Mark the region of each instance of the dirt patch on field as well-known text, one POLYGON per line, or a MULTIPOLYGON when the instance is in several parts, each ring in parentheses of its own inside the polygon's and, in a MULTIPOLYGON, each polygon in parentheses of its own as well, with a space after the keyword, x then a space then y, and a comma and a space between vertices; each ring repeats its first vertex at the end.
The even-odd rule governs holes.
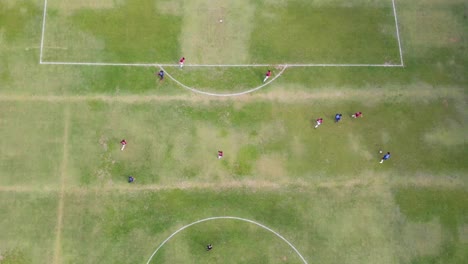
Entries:
POLYGON ((285 178, 287 178, 287 171, 285 167, 285 158, 279 155, 270 155, 268 156, 263 156, 257 161, 256 165, 256 169, 259 175, 263 178, 268 178, 271 180, 285 178))
POLYGON ((352 149, 354 153, 360 153, 358 154, 362 156, 367 160, 371 160, 376 157, 374 156, 376 155, 372 155, 368 150, 364 149, 362 144, 361 141, 361 137, 357 135, 350 133, 348 135, 348 140, 350 148, 352 149))
POLYGON ((457 4, 458 1, 450 1, 449 5, 447 1, 439 0, 416 1, 414 5, 410 10, 401 10, 400 17, 403 25, 414 25, 405 29, 407 37, 405 41, 417 46, 427 47, 431 47, 431 46, 443 48, 448 46, 452 46, 457 43, 459 39, 463 39, 464 22, 459 15, 451 10, 457 5, 462 5, 462 0, 457 4), (428 30, 430 30, 431 34, 427 34, 428 30))
POLYGON ((38 186, 37 187, 29 186, 0 186, 0 192, 12 192, 21 193, 40 192, 55 192, 59 191, 56 187, 52 188, 53 187, 44 187, 42 188, 38 186))
POLYGON ((255 10, 256 6, 249 1, 235 1, 221 0, 215 1, 195 0, 185 1, 183 8, 184 14, 184 23, 182 28, 181 39, 182 52, 194 63, 212 64, 241 63, 247 61, 250 33, 252 30, 252 21, 255 17, 255 10))
POLYGON ((171 0, 169 1, 158 1, 157 4, 157 9, 161 11, 161 13, 166 14, 179 16, 183 15, 183 1, 175 0, 171 0))
POLYGON ((442 236, 443 234, 442 227, 438 220, 432 220, 434 221, 423 223, 406 223, 403 228, 402 232, 406 250, 414 257, 421 256, 434 256, 438 255, 441 249, 442 243, 442 236))
POLYGON ((464 173, 454 173, 451 175, 446 175, 442 177, 429 174, 420 173, 414 176, 413 174, 410 178, 403 176, 397 178, 395 177, 390 178, 394 184, 410 186, 425 187, 439 187, 454 188, 458 188, 464 186, 468 183, 468 178, 467 180, 464 173))
POLYGON ((345 89, 333 91, 333 88, 313 92, 302 90, 300 86, 291 91, 280 88, 272 90, 267 93, 256 93, 232 97, 219 97, 202 95, 191 93, 184 95, 124 95, 120 96, 104 95, 92 95, 82 96, 78 95, 64 96, 46 95, 42 96, 38 95, 16 95, 8 94, 0 95, 0 101, 23 101, 66 102, 97 101, 130 103, 140 103, 164 101, 184 101, 200 103, 201 102, 207 103, 211 101, 224 102, 236 101, 236 106, 241 107, 243 103, 252 102, 261 100, 274 101, 288 103, 330 99, 356 100, 368 102, 371 98, 374 103, 388 99, 388 97, 403 97, 405 101, 409 98, 414 98, 414 100, 428 100, 442 97, 447 98, 459 98, 465 95, 462 89, 445 87, 440 87, 433 89, 423 86, 420 88, 409 87, 405 90, 397 91, 374 88, 366 88, 358 90, 351 89, 347 90, 345 89))
POLYGON ((48 1, 48 8, 58 9, 62 12, 67 14, 83 8, 92 9, 106 9, 113 8, 120 4, 124 3, 124 0, 98 0, 100 1, 92 0, 83 0, 77 1, 71 0, 67 1, 66 0, 62 1, 48 1))
POLYGON ((468 224, 464 224, 459 230, 459 236, 458 236, 460 239, 461 243, 467 244, 468 242, 468 224))
POLYGON ((467 129, 453 122, 449 122, 448 126, 436 129, 424 135, 424 139, 427 143, 432 144, 439 144, 447 146, 463 145, 468 141, 468 137, 466 133, 467 129))

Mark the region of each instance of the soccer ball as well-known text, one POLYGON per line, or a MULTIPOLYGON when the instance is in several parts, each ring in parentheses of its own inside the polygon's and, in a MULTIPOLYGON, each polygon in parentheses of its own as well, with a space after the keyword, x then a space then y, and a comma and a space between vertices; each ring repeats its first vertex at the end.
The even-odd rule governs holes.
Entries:
POLYGON ((383 153, 383 151, 381 150, 379 150, 379 153, 383 153))
POLYGON ((221 19, 218 21, 221 23, 224 21, 221 19))

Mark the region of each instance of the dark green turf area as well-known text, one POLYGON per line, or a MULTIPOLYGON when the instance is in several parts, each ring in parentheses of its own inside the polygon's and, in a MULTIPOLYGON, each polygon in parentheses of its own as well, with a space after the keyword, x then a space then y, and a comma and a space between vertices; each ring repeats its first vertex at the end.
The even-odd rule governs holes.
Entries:
POLYGON ((179 17, 159 13, 151 1, 141 0, 136 1, 128 1, 114 9, 101 11, 97 11, 91 9, 80 11, 73 15, 72 19, 72 23, 80 29, 98 36, 102 37, 106 44, 106 49, 112 51, 112 58, 103 58, 111 61, 122 62, 155 61, 158 62, 169 61, 174 61, 181 53, 177 45, 181 18, 179 17), (99 26, 95 26, 97 21, 100 21, 99 26))
POLYGON ((413 188, 403 187, 395 190, 395 199, 400 208, 401 212, 411 221, 420 222, 429 222, 435 219, 439 220, 444 231, 442 238, 442 247, 439 253, 431 256, 418 256, 411 262, 417 264, 422 263, 463 263, 468 257, 468 253, 464 249, 468 245, 463 232, 460 233, 460 225, 466 224, 468 217, 468 192, 465 188, 461 188, 449 191, 442 188, 413 188))
POLYGON ((152 1, 139 0, 137 1, 127 1, 116 4, 116 8, 106 9, 93 9, 92 7, 79 9, 69 16, 63 15, 61 10, 52 8, 48 9, 48 23, 50 32, 47 36, 48 43, 52 43, 56 46, 62 46, 67 49, 46 49, 45 56, 47 60, 127 63, 146 62, 175 62, 180 54, 180 49, 177 44, 180 31, 181 17, 167 14, 160 13, 152 1), (103 47, 89 45, 92 38, 97 38, 96 41, 103 43, 103 47), (63 37, 74 33, 68 38, 63 37))
MULTIPOLYGON (((29 35, 22 34, 23 30, 32 26, 30 20, 39 17, 40 12, 40 7, 36 5, 31 1, 20 1, 15 6, 11 7, 7 5, 0 5, 0 27, 5 31, 2 37, 5 41, 10 42, 27 39, 29 35)), ((32 33, 31 30, 27 33, 32 33)))
POLYGON ((313 2, 297 1, 288 1, 286 6, 269 5, 267 1, 264 6, 259 8, 260 12, 256 15, 255 28, 252 33, 252 40, 250 46, 252 61, 266 63, 314 63, 369 64, 399 63, 398 46, 393 18, 393 13, 390 0, 387 7, 378 6, 374 7, 356 5, 347 7, 327 6, 316 6, 313 2))

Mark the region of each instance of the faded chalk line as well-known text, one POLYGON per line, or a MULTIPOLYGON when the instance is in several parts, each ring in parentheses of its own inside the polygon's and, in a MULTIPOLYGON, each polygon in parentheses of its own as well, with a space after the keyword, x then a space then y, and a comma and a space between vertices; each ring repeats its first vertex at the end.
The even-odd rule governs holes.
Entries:
POLYGON ((180 232, 193 225, 208 221, 215 220, 227 219, 234 220, 238 220, 254 224, 274 234, 281 239, 291 247, 301 259, 302 260, 304 264, 308 264, 304 257, 303 257, 297 249, 297 248, 293 246, 291 242, 290 242, 278 233, 271 229, 266 226, 252 220, 247 219, 238 217, 228 216, 220 216, 218 217, 212 217, 199 220, 184 226, 173 233, 160 244, 150 257, 147 262, 147 264, 149 264, 158 251, 173 237, 180 232))
POLYGON ((65 180, 68 163, 68 140, 69 136, 70 116, 70 110, 68 106, 64 112, 64 121, 63 150, 62 163, 60 171, 60 188, 58 205, 57 210, 57 217, 56 234, 54 252, 53 257, 53 261, 52 263, 56 264, 60 263, 61 251, 61 235, 63 223, 64 200, 65 192, 65 180))
POLYGON ((44 41, 45 29, 46 23, 47 5, 47 0, 45 0, 44 3, 43 18, 42 25, 41 38, 40 49, 40 53, 39 60, 41 64, 43 61, 43 53, 44 41))

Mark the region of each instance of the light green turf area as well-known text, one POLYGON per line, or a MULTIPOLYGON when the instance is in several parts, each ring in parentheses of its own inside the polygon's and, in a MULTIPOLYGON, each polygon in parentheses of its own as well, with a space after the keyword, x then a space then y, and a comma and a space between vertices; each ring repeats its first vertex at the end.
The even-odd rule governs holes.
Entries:
MULTIPOLYGON (((180 87, 168 78, 159 83, 154 74, 160 69, 146 68, 38 65, 44 0, 3 0, 0 5, 0 233, 0 264, 53 263, 145 263, 161 242, 184 225, 212 216, 235 216, 254 220, 275 230, 291 242, 310 263, 393 264, 466 263, 468 242, 467 87, 466 2, 461 0, 397 1, 405 68, 289 68, 274 82, 256 93, 234 98, 219 98, 196 95, 180 87), (379 165, 379 149, 392 152, 392 159, 379 165), (336 125, 332 119, 336 112, 344 114, 344 120, 336 125), (314 118, 326 119, 321 127, 313 130, 314 118), (357 110, 365 114, 360 120, 348 117, 357 110), (122 137, 129 141, 126 151, 119 150, 122 137), (219 149, 226 153, 222 161, 215 158, 219 149), (137 178, 133 185, 125 182, 130 174, 137 178)), ((399 62, 390 0, 238 1, 224 0, 208 5, 206 1, 48 0, 44 60, 62 60, 124 62, 176 62, 182 54, 188 58, 187 63, 254 63, 305 62, 370 63, 399 62)), ((152 263, 302 263, 284 242, 254 225, 231 220, 219 220, 193 226, 173 237, 156 255, 152 263), (210 242, 215 248, 208 253, 204 248, 210 242)), ((267 68, 180 68, 166 67, 166 71, 185 84, 211 92, 225 93, 240 92, 260 85, 267 68)), ((271 66, 275 77, 281 69, 271 66)))
POLYGON ((56 223, 57 194, 53 192, 35 193, 27 193, 5 192, 0 192, 0 226, 0 252, 1 258, 0 263, 13 264, 23 264, 32 263, 36 264, 51 263, 53 254, 54 234, 56 223))
MULTIPOLYGON (((459 188, 434 188, 389 186, 388 178, 374 174, 379 180, 354 185, 326 186, 309 188, 253 189, 185 190, 151 192, 135 190, 104 192, 81 192, 67 196, 62 245, 64 263, 74 263, 78 261, 108 263, 144 263, 164 239, 183 226, 204 218, 222 215, 232 215, 255 220, 273 229, 290 241, 310 263, 409 263, 421 260, 441 260, 445 263, 456 263, 466 257, 465 247, 467 235, 463 228, 466 217, 467 191, 459 188), (448 212, 451 217, 445 216, 448 221, 440 222, 439 217, 448 212), (421 203, 421 210, 412 211, 421 203), (443 209, 448 204, 450 209, 443 209)), ((301 263, 296 255, 281 241, 254 225, 230 220, 218 220, 189 227, 172 238, 156 255, 152 263, 198 263, 201 259, 206 263, 253 263, 285 263, 301 263), (214 245, 213 252, 206 252, 204 246, 209 243, 214 245)))
POLYGON ((457 135, 457 131, 466 130, 465 115, 459 112, 461 106, 459 101, 438 99, 421 103, 398 98, 390 98, 367 105, 361 101, 337 101, 333 99, 312 100, 308 102, 280 103, 273 101, 256 100, 252 102, 209 102, 193 103, 182 101, 158 102, 153 104, 92 101, 75 105, 71 119, 70 148, 72 158, 69 163, 74 183, 80 185, 106 185, 123 184, 128 175, 136 176, 141 184, 176 185, 182 181, 220 183, 236 180, 255 180, 283 182, 307 181, 345 175, 352 179, 357 174, 386 171, 397 174, 419 173, 443 174, 466 169, 465 160, 455 158, 467 154, 464 135, 457 135), (379 164, 379 149, 395 152, 391 168, 379 164), (317 130, 313 130, 314 120, 319 117, 325 118, 325 124, 317 130), (344 114, 344 120, 336 125, 332 121, 336 111, 344 114), (357 110, 364 112, 365 118, 355 120, 348 117, 357 110), (121 152, 119 142, 124 137, 129 143, 126 150, 121 152), (218 149, 225 151, 225 158, 219 162, 216 158, 218 149), (445 134, 453 135, 459 140, 445 139, 445 134))
MULTIPOLYGON (((62 133, 67 133, 67 140, 59 143, 67 142, 66 166, 63 171, 64 197, 63 220, 59 259, 61 263, 143 263, 165 238, 182 226, 206 217, 229 215, 255 220, 279 232, 296 245, 308 260, 323 263, 410 263, 417 260, 439 259, 446 263, 454 263, 467 256, 462 249, 466 243, 466 164, 462 157, 466 155, 466 137, 455 132, 466 129, 459 99, 439 97, 409 100, 401 97, 385 97, 368 104, 364 98, 354 100, 318 99, 288 101, 266 100, 259 97, 252 101, 157 100, 152 103, 124 101, 105 102, 97 100, 71 102, 67 108, 71 115, 64 115, 65 108, 56 102, 35 103, 35 110, 54 105, 62 116, 59 121, 62 133), (393 158, 384 164, 378 164, 380 148, 393 152, 393 158), (334 124, 331 120, 333 111, 339 107, 346 116, 342 123, 334 124), (326 121, 321 128, 312 129, 312 116, 323 116, 326 121), (364 118, 355 120, 347 117, 355 108, 365 112, 364 118), (120 151, 118 142, 124 137, 129 141, 125 151, 120 151), (441 131, 454 135, 455 139, 433 136, 441 131), (215 153, 219 148, 225 151, 224 159, 218 160, 215 153), (136 182, 131 185, 125 182, 128 175, 136 176, 136 182), (450 128, 439 122, 443 119, 450 128), (68 130, 63 128, 68 121, 68 130)), ((233 263, 282 263, 285 257, 290 263, 300 263, 295 255, 269 233, 254 227, 238 232, 246 224, 219 220, 219 224, 200 225, 172 239, 156 258, 154 263, 170 263, 204 259, 210 264, 224 259, 233 263), (204 243, 214 243, 217 249, 212 255, 205 255, 204 243), (259 250, 249 250, 248 244, 259 245, 259 250), (219 227, 227 230, 215 235, 219 227), (175 257, 174 251, 183 252, 175 257)), ((59 175, 56 181, 36 189, 36 184, 9 187, 3 186, 1 191, 18 195, 32 191, 38 195, 60 190, 57 185, 61 180, 59 175)), ((6 238, 3 251, 15 253, 11 263, 22 263, 14 259, 30 259, 34 256, 28 243, 12 246, 6 238)), ((28 219, 13 223, 17 216, 6 219, 7 224, 35 227, 42 225, 28 219)), ((48 143, 39 141, 39 148, 29 150, 44 158, 38 150, 48 143)), ((35 244, 36 238, 25 237, 26 242, 35 244)), ((55 232, 49 232, 49 240, 54 240, 55 232)), ((58 221, 51 210, 51 221, 58 221)), ((26 166, 15 171, 28 171, 26 166)), ((48 131, 37 130, 39 136, 48 131)))
POLYGON ((60 174, 60 165, 62 161, 64 132, 63 124, 64 120, 62 106, 59 104, 47 104, 32 102, 28 104, 13 102, 3 102, 0 106, 1 115, 0 124, 0 133, 2 137, 8 140, 2 144, 0 167, 3 177, 0 177, 0 185, 5 186, 25 186, 32 187, 56 185, 60 174))

